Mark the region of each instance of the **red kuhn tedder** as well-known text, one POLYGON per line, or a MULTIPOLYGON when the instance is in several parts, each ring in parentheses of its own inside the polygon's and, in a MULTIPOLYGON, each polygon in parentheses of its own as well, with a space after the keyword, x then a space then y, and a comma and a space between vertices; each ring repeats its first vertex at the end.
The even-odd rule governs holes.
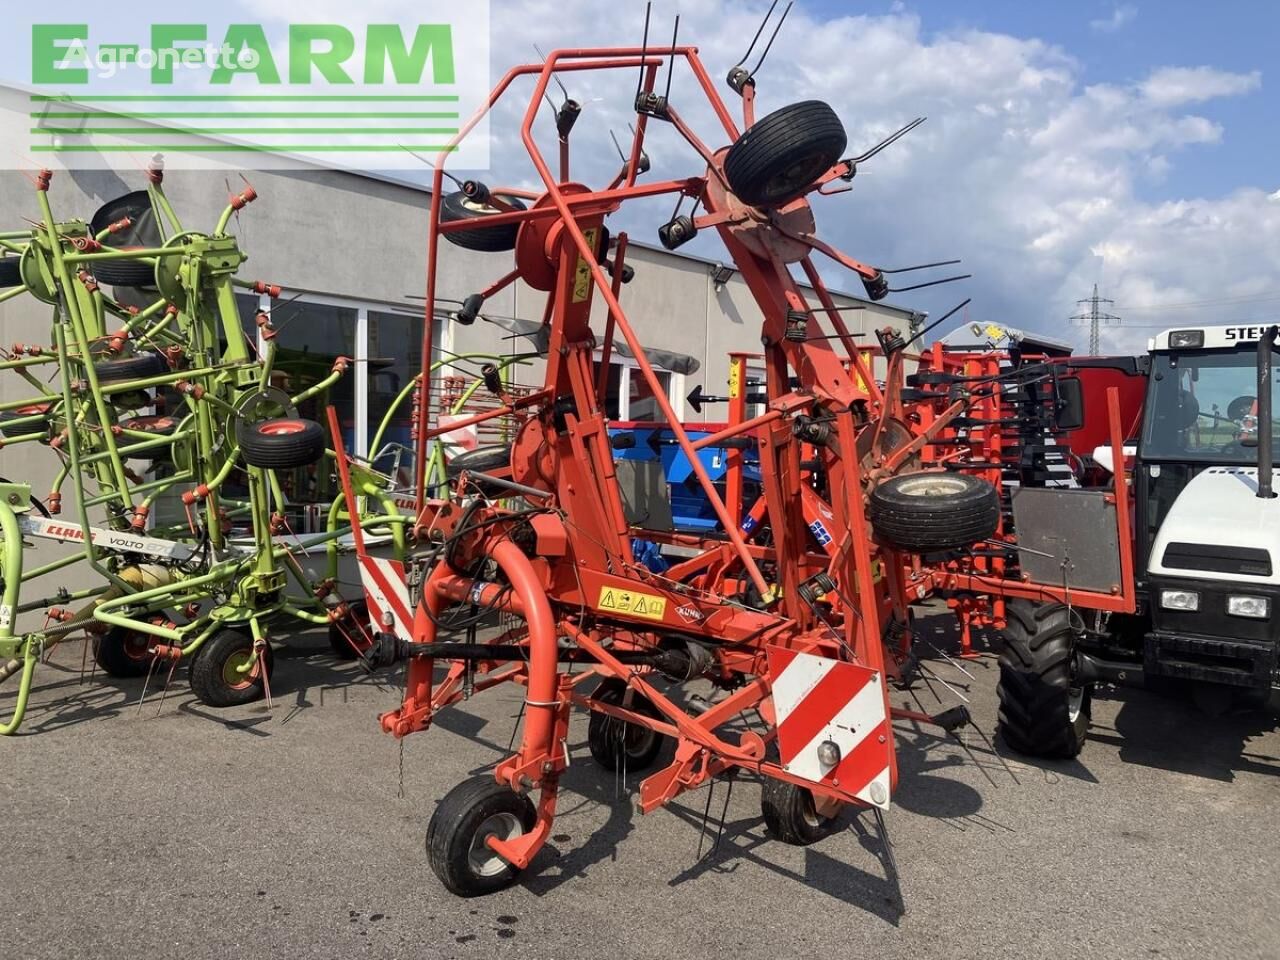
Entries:
MULTIPOLYGON (((998 551, 979 571, 924 567, 921 555, 969 550, 998 536, 1002 515, 997 486, 974 472, 924 468, 972 412, 968 395, 951 398, 927 388, 902 397, 907 343, 893 330, 880 331, 876 363, 857 345, 812 258, 816 251, 858 276, 873 301, 890 292, 886 271, 856 261, 818 238, 809 196, 844 191, 869 153, 847 159, 845 130, 829 105, 806 100, 755 118, 753 76, 738 65, 727 82, 740 98, 741 126, 717 93, 694 47, 567 49, 508 71, 489 98, 490 111, 520 77, 534 78, 520 134, 543 185, 537 192, 468 182, 448 193, 443 158, 435 167, 428 243, 427 316, 438 306, 440 240, 477 250, 514 252, 514 267, 456 310, 456 322, 473 323, 489 297, 518 281, 545 294, 546 373, 540 386, 469 420, 432 427, 426 378, 419 399, 419 443, 485 419, 504 416, 518 425, 512 446, 455 458, 450 491, 433 491, 419 468, 413 536, 403 562, 376 558, 361 547, 360 521, 352 518, 376 640, 365 658, 372 666, 408 660, 404 703, 381 717, 382 727, 398 739, 427 728, 437 710, 507 681, 525 687, 520 747, 491 773, 464 782, 442 799, 426 832, 429 861, 446 888, 467 896, 493 891, 511 883, 549 838, 573 706, 590 710, 589 751, 605 768, 643 770, 674 740, 669 762, 641 782, 637 806, 644 812, 742 768, 763 777, 762 812, 771 834, 790 843, 812 842, 843 807, 887 809, 898 781, 892 721, 900 716, 953 728, 968 717, 962 709, 932 717, 892 707, 886 687, 911 667, 910 603, 961 577, 995 583, 1002 576, 998 551), (670 405, 619 297, 628 271, 626 233, 611 234, 605 220, 630 201, 666 195, 694 208, 657 228, 662 244, 672 249, 699 232, 716 232, 763 314, 764 411, 693 441, 670 405), (625 503, 602 400, 610 353, 625 343, 720 523, 720 535, 695 536, 647 529, 625 503), (560 155, 548 162, 532 131, 552 79, 593 71, 635 71, 637 118, 627 160, 610 183, 594 189, 569 177, 569 134, 581 107, 569 99, 555 113, 560 155), (757 449, 762 501, 750 534, 742 531, 743 505, 721 494, 697 456, 699 448, 757 449), (695 170, 644 183, 646 128, 667 123, 697 156, 695 170), (671 70, 688 70, 717 127, 708 146, 669 99, 671 70), (688 556, 658 575, 636 560, 633 537, 679 545, 688 556), (685 696, 679 686, 698 679, 715 685, 716 697, 685 696), (506 632, 480 636, 473 626, 496 610, 506 632)), ((355 497, 349 462, 338 457, 348 502, 355 497)), ((423 358, 431 358, 431 324, 425 324, 423 358)))

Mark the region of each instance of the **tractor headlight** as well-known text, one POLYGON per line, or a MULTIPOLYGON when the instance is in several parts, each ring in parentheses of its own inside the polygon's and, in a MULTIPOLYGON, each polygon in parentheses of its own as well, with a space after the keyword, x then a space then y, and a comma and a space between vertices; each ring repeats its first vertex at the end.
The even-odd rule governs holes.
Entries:
POLYGON ((1246 595, 1229 595, 1227 602, 1227 612, 1231 615, 1256 619, 1266 619, 1269 615, 1269 600, 1265 597, 1246 595))
POLYGON ((1165 609, 1196 612, 1200 609, 1200 594, 1194 591, 1165 589, 1161 591, 1161 607, 1165 609))

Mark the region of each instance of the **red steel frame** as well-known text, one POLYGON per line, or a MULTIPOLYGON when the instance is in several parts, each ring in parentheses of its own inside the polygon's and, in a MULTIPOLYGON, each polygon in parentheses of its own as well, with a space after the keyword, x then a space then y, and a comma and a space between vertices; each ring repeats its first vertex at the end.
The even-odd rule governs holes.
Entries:
MULTIPOLYGON (((522 625, 491 642, 521 646, 525 658, 512 662, 451 660, 444 680, 434 683, 432 658, 411 654, 403 704, 382 717, 383 728, 399 738, 427 727, 434 713, 472 692, 510 681, 527 687, 520 749, 497 766, 495 777, 518 792, 539 791, 536 827, 516 839, 487 841, 506 861, 525 867, 548 836, 555 810, 571 705, 578 704, 677 739, 674 760, 640 784, 640 807, 646 812, 736 766, 810 789, 821 811, 858 801, 853 785, 797 778, 765 753, 776 732, 767 649, 784 648, 856 663, 882 677, 897 670, 885 642, 908 645, 907 604, 943 578, 951 589, 977 588, 977 574, 934 571, 872 542, 866 514, 866 494, 875 483, 917 463, 921 450, 944 432, 963 404, 942 410, 928 422, 907 426, 900 396, 902 357, 891 357, 882 390, 810 258, 816 249, 867 280, 882 274, 817 240, 804 196, 767 215, 740 202, 727 187, 721 150, 711 150, 669 106, 663 114, 707 165, 701 175, 638 185, 635 175, 649 116, 639 114, 627 169, 602 191, 570 181, 567 142, 561 141, 557 176, 535 142, 532 129, 553 74, 567 71, 638 70, 647 95, 667 59, 689 66, 730 143, 740 134, 692 46, 555 50, 544 62, 511 68, 452 143, 465 137, 520 76, 537 78, 521 126, 522 139, 543 183, 543 193, 501 190, 533 201, 527 210, 497 206, 486 225, 519 224, 515 269, 487 289, 490 294, 518 278, 548 294, 549 349, 542 388, 461 422, 430 427, 430 366, 440 238, 475 222, 440 222, 446 151, 436 165, 430 209, 415 502, 415 541, 422 545, 449 543, 449 561, 436 561, 415 600, 412 642, 434 644, 440 615, 457 602, 487 605, 520 619, 522 625), (665 194, 695 198, 705 212, 694 222, 717 232, 762 311, 767 413, 747 420, 741 396, 731 404, 731 426, 695 444, 680 423, 619 301, 621 286, 602 269, 604 218, 629 200, 665 194), (635 563, 614 466, 593 358, 598 344, 607 358, 615 335, 624 340, 725 531, 725 539, 667 536, 701 552, 659 576, 635 563), (520 422, 511 462, 513 480, 538 492, 526 510, 486 505, 465 515, 458 503, 426 497, 425 447, 439 433, 502 415, 520 422), (672 636, 700 638, 714 653, 709 671, 727 694, 701 714, 687 711, 656 687, 654 669, 623 662, 627 653, 651 651, 672 636), (741 533, 741 483, 733 480, 722 499, 695 452, 735 436, 754 438, 759 445, 764 507, 773 542, 760 547, 741 533), (662 719, 581 696, 578 685, 598 675, 619 679, 654 704, 662 719), (808 521, 815 509, 830 513, 835 538, 822 553, 810 548, 808 521), (819 418, 830 430, 820 447, 807 446, 792 430, 800 416, 819 418), (558 668, 562 638, 592 661, 588 670, 571 673, 558 668), (648 599, 649 612, 609 610, 602 597, 624 593, 648 599), (820 456, 830 502, 818 497, 801 462, 820 456), (800 586, 822 572, 836 584, 820 606, 800 586), (720 729, 746 711, 759 711, 766 731, 720 729), (592 331, 589 313, 595 296, 608 308, 602 345, 592 331), (809 318, 807 340, 787 339, 787 316, 799 311, 809 318), (811 307, 789 271, 798 262, 817 298, 811 307), (487 558, 501 573, 500 580, 477 579, 474 561, 487 558), (892 419, 911 439, 885 427, 892 419), (858 455, 869 431, 870 454, 858 455)), ((892 791, 897 777, 892 730, 880 739, 892 791)), ((808 188, 815 192, 852 171, 842 160, 808 188)), ((627 239, 621 234, 613 251, 615 277, 621 277, 627 239)), ((884 716, 928 717, 892 709, 882 682, 884 716)), ((339 465, 349 500, 354 494, 343 456, 339 465)), ((749 94, 742 107, 748 125, 754 116, 749 94)), ((357 551, 365 550, 356 520, 357 551)))

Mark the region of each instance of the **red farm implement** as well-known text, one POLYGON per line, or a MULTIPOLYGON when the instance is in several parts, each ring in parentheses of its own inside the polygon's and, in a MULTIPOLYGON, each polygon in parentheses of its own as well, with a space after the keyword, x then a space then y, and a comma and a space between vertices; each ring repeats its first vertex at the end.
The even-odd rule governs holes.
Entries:
MULTIPOLYGON (((418 470, 412 544, 403 563, 370 557, 358 544, 376 638, 369 664, 408 661, 404 702, 380 721, 395 738, 426 730, 437 710, 507 681, 526 688, 520 746, 493 773, 463 783, 441 801, 427 834, 430 864, 447 888, 465 896, 499 889, 529 864, 552 830, 572 706, 590 710, 590 752, 605 768, 653 766, 666 739, 675 749, 639 786, 638 806, 645 813, 739 768, 763 776, 762 813, 772 834, 790 843, 812 842, 843 807, 887 809, 898 779, 892 720, 899 715, 956 726, 966 715, 933 718, 892 708, 886 691, 910 645, 909 603, 933 585, 919 552, 966 549, 996 535, 1000 516, 996 487, 980 477, 920 467, 969 402, 944 403, 928 421, 913 421, 900 393, 905 343, 891 330, 880 335, 888 376, 877 382, 868 352, 852 337, 812 257, 818 252, 859 277, 872 300, 890 293, 886 272, 858 262, 818 238, 809 196, 846 190, 863 157, 846 159, 844 127, 826 104, 810 100, 755 118, 753 79, 737 67, 728 82, 741 99, 741 127, 713 86, 694 47, 563 50, 508 72, 490 95, 490 110, 520 77, 535 80, 519 131, 542 184, 539 190, 492 188, 471 180, 448 193, 443 158, 435 168, 428 243, 427 317, 435 312, 440 241, 493 252, 514 251, 514 267, 464 302, 454 321, 473 322, 490 296, 518 281, 545 294, 546 369, 540 387, 447 425, 431 423, 429 389, 420 391, 417 444, 500 417, 516 425, 512 444, 455 461, 452 488, 437 498, 418 470), (621 300, 628 236, 610 233, 605 220, 633 200, 672 197, 700 212, 675 216, 657 232, 670 249, 700 232, 715 232, 763 312, 763 413, 747 417, 740 402, 725 429, 692 440, 670 405, 621 300), (716 536, 647 530, 624 504, 601 396, 610 352, 626 346, 720 523, 716 536), (569 133, 580 107, 569 100, 557 111, 559 157, 546 159, 532 131, 552 79, 602 71, 638 72, 635 131, 624 167, 610 183, 594 189, 569 177, 569 133), (744 532, 741 483, 721 494, 699 461, 699 448, 756 448, 762 489, 755 532, 744 532), (646 128, 669 124, 697 157, 694 171, 644 183, 646 128), (689 70, 717 128, 709 145, 656 87, 661 70, 689 70), (660 575, 636 561, 633 537, 679 545, 686 556, 660 575), (700 679, 715 684, 714 700, 680 698, 678 685, 700 679), (469 627, 495 611, 509 630, 483 640, 469 627), (794 267, 808 280, 810 297, 791 274, 794 267)), ((348 499, 354 496, 348 463, 339 458, 348 499)), ((427 323, 422 356, 433 355, 427 323)))

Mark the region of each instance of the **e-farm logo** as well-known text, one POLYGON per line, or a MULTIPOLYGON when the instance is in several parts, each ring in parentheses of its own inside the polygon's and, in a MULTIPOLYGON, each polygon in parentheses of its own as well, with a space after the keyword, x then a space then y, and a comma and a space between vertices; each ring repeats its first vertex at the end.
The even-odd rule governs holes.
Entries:
MULTIPOLYGON (((31 23, 29 150, 34 154, 58 154, 71 166, 76 155, 100 156, 114 153, 219 155, 248 153, 296 156, 363 154, 362 166, 378 168, 420 166, 447 150, 459 129, 461 109, 479 103, 487 89, 487 71, 460 70, 459 31, 446 15, 431 23, 31 23)), ((483 50, 478 50, 475 36, 467 37, 467 63, 480 51, 487 63, 487 14, 483 50)), ((444 5, 428 2, 422 5, 439 14, 444 5)), ((473 28, 476 20, 469 8, 465 24, 473 28)), ((333 155, 327 163, 349 161, 333 155)))

